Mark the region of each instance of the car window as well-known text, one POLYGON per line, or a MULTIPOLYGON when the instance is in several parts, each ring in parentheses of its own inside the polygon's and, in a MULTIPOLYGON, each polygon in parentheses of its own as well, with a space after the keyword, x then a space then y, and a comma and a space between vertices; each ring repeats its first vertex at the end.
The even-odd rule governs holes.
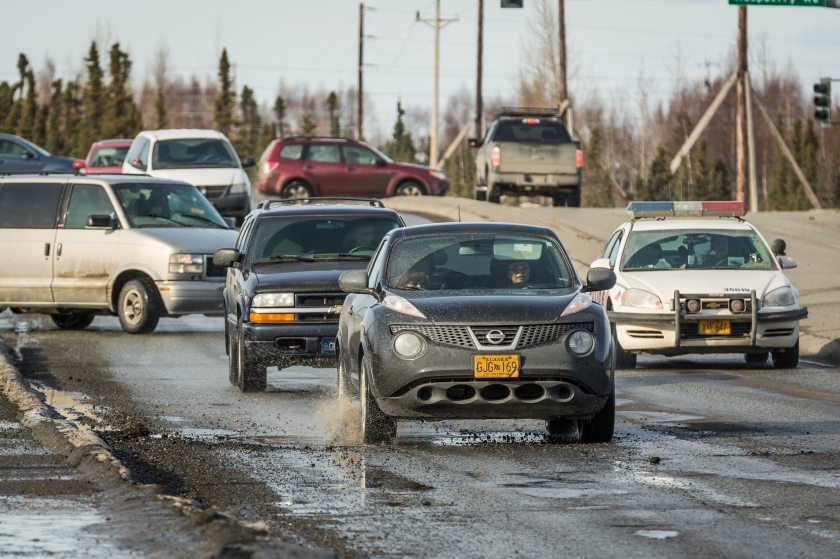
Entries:
POLYGON ((194 186, 174 184, 145 184, 130 183, 114 185, 113 189, 132 227, 197 227, 230 228, 218 212, 202 194, 194 186))
POLYGON ((59 183, 6 183, 0 185, 0 228, 46 229, 55 228, 64 185, 59 183))
POLYGON ((155 145, 152 160, 152 169, 161 169, 192 168, 203 167, 220 167, 227 168, 240 166, 230 144, 222 139, 212 138, 191 138, 189 139, 176 139, 159 141, 155 145))
POLYGON ((565 289, 575 284, 575 275, 560 246, 546 238, 511 235, 476 235, 466 239, 457 235, 436 235, 402 240, 394 243, 386 272, 386 284, 397 289, 405 288, 406 280, 419 273, 427 278, 426 289, 469 290, 473 289, 490 290, 507 289, 513 286, 508 274, 513 269, 527 268, 529 286, 538 289, 565 289))
POLYGON ((108 196, 104 189, 100 185, 78 184, 73 186, 66 214, 64 226, 67 229, 85 229, 89 215, 105 215, 114 216, 114 209, 108 196))
POLYGON ((375 154, 363 148, 355 146, 344 146, 343 149, 345 161, 350 164, 369 165, 377 165, 377 158, 375 154))
POLYGON ((282 146, 280 153, 280 158, 284 159, 297 160, 302 159, 303 145, 301 144, 290 144, 282 146))
POLYGON ((621 240, 623 237, 623 230, 619 230, 614 233, 606 245, 601 255, 601 258, 608 258, 610 262, 610 267, 614 266, 616 262, 618 254, 618 250, 621 240))
POLYGON ((122 164, 128 151, 128 147, 120 147, 109 146, 96 149, 91 158, 91 167, 101 167, 118 166, 122 164))
POLYGON ((567 130, 561 122, 528 118, 520 120, 506 120, 499 123, 493 141, 544 143, 568 143, 572 141, 567 130))
POLYGON ((0 140, 0 155, 11 155, 20 157, 25 155, 29 152, 22 146, 16 143, 6 140, 0 140))
POLYGON ((308 155, 307 159, 315 162, 336 163, 340 162, 339 149, 337 145, 319 144, 314 144, 309 146, 308 155))
POLYGON ((625 271, 638 271, 675 268, 686 269, 750 269, 769 270, 776 269, 776 265, 769 249, 755 231, 748 230, 744 231, 703 229, 696 230, 633 231, 628 237, 621 259, 620 270, 625 271))

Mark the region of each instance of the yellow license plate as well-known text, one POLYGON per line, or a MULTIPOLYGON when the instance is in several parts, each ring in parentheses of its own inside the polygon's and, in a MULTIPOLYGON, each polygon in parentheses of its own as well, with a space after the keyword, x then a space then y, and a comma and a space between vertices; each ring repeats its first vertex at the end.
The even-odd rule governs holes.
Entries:
POLYGON ((515 378, 519 377, 520 355, 473 355, 473 361, 474 377, 477 379, 515 378))
POLYGON ((730 335, 731 331, 730 320, 700 320, 698 324, 698 330, 700 335, 730 335))

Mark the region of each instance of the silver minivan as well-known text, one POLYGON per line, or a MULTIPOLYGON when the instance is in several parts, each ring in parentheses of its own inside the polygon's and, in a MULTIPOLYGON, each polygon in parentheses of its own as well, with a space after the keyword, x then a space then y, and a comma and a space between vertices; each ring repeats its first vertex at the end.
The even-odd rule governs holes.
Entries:
POLYGON ((188 314, 223 315, 224 270, 214 266, 211 258, 216 249, 233 245, 238 234, 193 184, 144 176, 55 174, 0 176, 0 251, 6 262, 0 269, 0 311, 6 307, 17 313, 48 313, 59 329, 85 329, 99 313, 117 315, 125 332, 145 334, 154 330, 162 316, 175 317, 188 314))

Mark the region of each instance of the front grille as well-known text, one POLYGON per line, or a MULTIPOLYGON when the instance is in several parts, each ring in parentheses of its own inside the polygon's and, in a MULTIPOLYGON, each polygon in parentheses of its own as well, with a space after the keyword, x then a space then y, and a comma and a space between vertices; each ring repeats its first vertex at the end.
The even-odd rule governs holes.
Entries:
POLYGON ((296 307, 318 307, 342 305, 346 295, 345 293, 305 293, 296 295, 296 307))
POLYGON ((224 277, 226 274, 226 267, 221 266, 217 266, 213 263, 213 259, 212 255, 207 255, 205 258, 205 263, 206 277, 224 277))
POLYGON ((347 294, 343 293, 301 293, 296 295, 295 305, 296 311, 296 321, 301 322, 314 322, 329 323, 338 322, 340 309, 347 294))
POLYGON ((510 346, 518 338, 515 349, 522 349, 552 343, 568 332, 578 329, 594 331, 594 323, 561 323, 557 324, 543 324, 519 326, 506 325, 502 326, 484 325, 470 327, 462 325, 445 325, 441 326, 427 325, 391 325, 391 334, 407 330, 418 332, 424 336, 430 343, 438 345, 471 349, 478 349, 470 333, 478 340, 482 349, 510 346), (492 330, 498 330, 504 334, 504 339, 498 344, 485 343, 485 335, 492 330))
POLYGON ((198 189, 203 193, 208 200, 214 200, 220 198, 224 194, 227 189, 227 185, 198 185, 198 189))

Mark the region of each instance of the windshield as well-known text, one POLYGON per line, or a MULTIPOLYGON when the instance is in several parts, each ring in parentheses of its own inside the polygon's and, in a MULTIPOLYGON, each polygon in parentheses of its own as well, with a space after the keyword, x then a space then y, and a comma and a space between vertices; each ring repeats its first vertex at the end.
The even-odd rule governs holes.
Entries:
POLYGON ((768 270, 775 269, 776 265, 767 247, 754 231, 714 230, 668 230, 666 231, 634 231, 628 238, 620 265, 621 271, 635 271, 676 268, 681 269, 745 269, 768 270))
POLYGON ((222 139, 206 138, 192 138, 185 139, 162 140, 155 144, 152 160, 152 168, 156 170, 165 169, 194 168, 239 168, 238 160, 230 145, 222 139))
POLYGON ((262 219, 257 223, 249 256, 252 264, 275 262, 309 261, 320 260, 345 260, 368 261, 387 232, 402 225, 390 216, 375 217, 365 216, 333 216, 301 217, 291 219, 286 216, 269 217, 262 219))
POLYGON ((407 290, 467 290, 478 289, 488 293, 526 288, 533 289, 567 289, 576 285, 576 277, 566 256, 559 245, 547 238, 517 235, 475 234, 470 236, 447 234, 407 239, 396 243, 392 249, 386 274, 386 282, 391 288, 407 290))
POLYGON ((190 185, 129 183, 113 185, 114 190, 132 227, 208 227, 229 229, 230 227, 218 212, 196 188, 190 185))

